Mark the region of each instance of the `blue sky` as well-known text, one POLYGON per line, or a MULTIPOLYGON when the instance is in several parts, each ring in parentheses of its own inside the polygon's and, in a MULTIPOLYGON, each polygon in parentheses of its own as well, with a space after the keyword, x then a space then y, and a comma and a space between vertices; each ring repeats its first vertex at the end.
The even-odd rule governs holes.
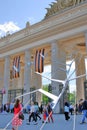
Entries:
POLYGON ((0 3, 0 37, 1 37, 5 36, 8 31, 9 31, 10 35, 11 34, 24 28, 25 28, 27 20, 28 21, 30 22, 30 25, 34 24, 44 19, 44 17, 47 11, 45 8, 49 8, 50 7, 49 3, 50 4, 53 2, 57 2, 54 0, 1 0, 0 3))
POLYGON ((44 17, 46 13, 46 9, 44 8, 51 7, 48 5, 52 3, 50 2, 54 2, 54 0, 1 0, 0 3, 0 25, 2 25, 9 22, 13 22, 15 24, 20 28, 25 28, 25 25, 27 21, 30 21, 31 24, 37 23, 37 22, 41 21, 44 17))

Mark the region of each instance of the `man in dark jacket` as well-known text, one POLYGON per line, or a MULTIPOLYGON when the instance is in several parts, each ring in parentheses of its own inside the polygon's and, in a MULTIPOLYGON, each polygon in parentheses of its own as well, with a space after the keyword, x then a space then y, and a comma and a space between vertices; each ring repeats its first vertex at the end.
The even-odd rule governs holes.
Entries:
POLYGON ((81 100, 81 102, 80 102, 82 105, 82 111, 83 115, 82 120, 80 124, 86 123, 85 122, 85 118, 87 118, 87 100, 81 100))

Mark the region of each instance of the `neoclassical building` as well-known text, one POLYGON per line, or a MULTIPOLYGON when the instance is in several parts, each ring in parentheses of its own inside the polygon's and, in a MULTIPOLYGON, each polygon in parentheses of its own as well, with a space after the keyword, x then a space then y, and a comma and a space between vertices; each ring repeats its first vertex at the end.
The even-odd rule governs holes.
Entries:
MULTIPOLYGON (((19 95, 23 94, 42 87, 42 78, 41 76, 36 74, 35 71, 35 67, 34 63, 35 55, 36 50, 45 49, 45 53, 44 64, 46 65, 50 64, 51 66, 51 77, 55 79, 65 80, 67 76, 65 71, 59 71, 59 68, 67 69, 65 68, 67 67, 59 64, 61 62, 65 64, 66 64, 66 61, 74 59, 75 61, 76 72, 76 76, 83 74, 87 73, 86 72, 85 60, 87 56, 87 0, 55 0, 57 1, 50 4, 50 8, 46 8, 47 12, 44 18, 39 22, 33 25, 30 25, 28 21, 25 28, 13 34, 8 34, 0 39, 0 103, 6 104, 4 103, 11 102, 16 97, 19 95), (18 67, 20 63, 20 72, 16 76, 12 76, 13 68, 16 64, 18 67), (78 57, 79 61, 74 57, 78 57), (3 93, 2 90, 6 90, 3 93), (17 58, 20 57, 20 59, 17 58)), ((84 81, 86 80, 86 76, 76 80, 76 83, 77 101, 81 98, 87 98, 86 94, 86 90, 84 86, 84 81)), ((56 83, 57 82, 53 82, 51 83, 52 87, 52 93, 56 95, 59 95, 60 91, 60 84, 56 83)), ((37 94, 33 94, 33 98, 36 97, 36 99, 34 99, 40 103, 41 103, 41 94, 39 93, 35 93, 37 94)), ((23 103, 25 104, 30 98, 29 94, 26 96, 22 97, 23 103)), ((61 104, 60 106, 58 106, 57 112, 59 112, 61 108, 61 104)))

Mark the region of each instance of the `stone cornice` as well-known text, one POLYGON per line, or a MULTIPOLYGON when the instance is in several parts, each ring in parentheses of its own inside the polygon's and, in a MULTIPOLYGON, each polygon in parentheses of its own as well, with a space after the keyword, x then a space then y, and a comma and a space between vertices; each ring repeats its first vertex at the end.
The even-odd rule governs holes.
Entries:
POLYGON ((34 35, 41 31, 46 30, 49 28, 59 24, 61 24, 70 20, 72 20, 83 15, 87 15, 87 5, 83 5, 85 6, 81 6, 81 9, 80 6, 74 9, 74 8, 70 10, 67 10, 67 11, 52 17, 49 19, 36 24, 31 26, 30 28, 26 28, 20 31, 15 33, 16 34, 10 35, 5 38, 0 39, 0 47, 1 47, 7 44, 8 42, 11 43, 17 40, 21 40, 20 39, 25 37, 28 36, 34 35))
POLYGON ((23 51, 24 50, 35 46, 36 45, 40 45, 44 43, 50 42, 51 40, 55 40, 70 36, 70 34, 74 34, 73 35, 77 33, 86 31, 87 29, 87 3, 86 3, 71 9, 72 10, 67 10, 64 12, 57 15, 55 15, 34 25, 27 27, 20 31, 1 39, 0 40, 0 58, 2 53, 4 57, 5 56, 7 51, 9 53, 7 54, 12 54, 13 51, 13 54, 19 51, 23 51), (76 27, 78 31, 80 32, 76 31, 76 27), (67 34, 67 35, 65 34, 66 32, 67 34), (72 32, 69 31, 71 30, 72 32))
POLYGON ((77 6, 86 2, 87 2, 87 0, 55 0, 58 2, 51 2, 53 3, 48 5, 50 5, 50 8, 46 8, 47 10, 47 14, 46 12, 45 18, 49 18, 48 17, 55 14, 56 13, 63 11, 66 11, 64 10, 72 7, 77 6))

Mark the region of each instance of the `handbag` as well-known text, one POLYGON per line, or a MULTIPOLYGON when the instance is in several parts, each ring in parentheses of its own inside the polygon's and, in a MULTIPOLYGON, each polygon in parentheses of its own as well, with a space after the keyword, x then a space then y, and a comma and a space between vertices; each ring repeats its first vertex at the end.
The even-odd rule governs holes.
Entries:
POLYGON ((19 113, 19 119, 24 120, 24 114, 23 113, 19 113))

